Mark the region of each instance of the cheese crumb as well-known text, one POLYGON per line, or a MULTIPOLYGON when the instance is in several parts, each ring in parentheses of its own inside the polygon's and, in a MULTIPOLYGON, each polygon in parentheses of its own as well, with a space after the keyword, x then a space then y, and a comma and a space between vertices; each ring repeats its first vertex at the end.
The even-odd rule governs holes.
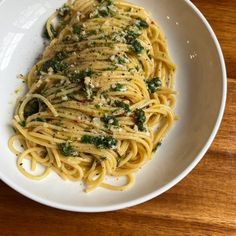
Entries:
POLYGON ((66 95, 62 97, 63 102, 64 101, 68 101, 68 96, 66 95))

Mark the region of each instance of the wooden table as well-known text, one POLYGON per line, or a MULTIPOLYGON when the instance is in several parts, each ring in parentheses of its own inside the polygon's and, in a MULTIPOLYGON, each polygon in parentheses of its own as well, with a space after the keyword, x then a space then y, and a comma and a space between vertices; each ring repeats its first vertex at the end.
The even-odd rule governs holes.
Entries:
POLYGON ((219 132, 212 146, 198 166, 181 183, 162 195, 150 201, 135 207, 114 212, 98 214, 84 214, 67 212, 54 209, 41 205, 28 199, 6 186, 4 183, 0 182, 0 235, 21 235, 25 236, 30 235, 106 235, 228 235, 236 235, 236 42, 236 0, 194 0, 194 2, 205 15, 211 24, 218 37, 223 49, 226 61, 228 73, 228 98, 225 116, 219 132))

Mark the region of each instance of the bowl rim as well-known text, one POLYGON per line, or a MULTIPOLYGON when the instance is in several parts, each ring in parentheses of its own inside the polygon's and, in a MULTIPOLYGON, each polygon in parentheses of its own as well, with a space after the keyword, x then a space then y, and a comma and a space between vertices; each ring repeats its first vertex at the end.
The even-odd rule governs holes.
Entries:
MULTIPOLYGON (((223 118, 224 113, 226 104, 227 90, 227 75, 225 62, 222 50, 219 42, 212 28, 208 22, 205 17, 195 5, 189 0, 184 0, 193 10, 198 16, 206 27, 216 47, 220 62, 222 73, 222 96, 220 108, 216 122, 210 136, 207 141, 205 145, 192 162, 189 166, 176 177, 164 186, 159 189, 152 192, 143 196, 123 203, 115 204, 109 206, 95 207, 97 206, 88 207, 74 206, 60 203, 56 203, 33 194, 25 190, 10 180, 0 172, 0 178, 3 182, 16 191, 28 198, 44 205, 58 209, 70 211, 75 212, 93 213, 102 212, 106 212, 118 210, 134 206, 143 203, 152 199, 160 195, 168 190, 174 186, 187 176, 195 167, 201 160, 209 148, 213 141, 220 127, 221 122, 223 118)), ((7 0, 0 0, 0 7, 7 0)))

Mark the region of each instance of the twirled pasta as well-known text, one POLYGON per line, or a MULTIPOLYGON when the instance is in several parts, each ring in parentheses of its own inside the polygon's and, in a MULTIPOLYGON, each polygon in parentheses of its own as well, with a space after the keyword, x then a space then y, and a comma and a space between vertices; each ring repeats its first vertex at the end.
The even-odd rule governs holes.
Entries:
POLYGON ((28 87, 28 93, 19 99, 12 124, 17 133, 9 141, 9 147, 18 157, 17 165, 20 171, 29 178, 39 180, 46 177, 52 170, 64 179, 75 181, 83 180, 87 192, 99 187, 115 190, 124 190, 132 186, 134 179, 133 174, 152 157, 152 153, 160 143, 172 125, 175 118, 173 110, 176 93, 173 89, 173 82, 175 67, 169 56, 165 39, 160 29, 143 8, 120 0, 70 0, 64 6, 56 11, 49 19, 46 24, 46 34, 50 39, 50 43, 45 50, 42 57, 24 79, 28 87), (126 185, 119 186, 108 184, 105 180, 105 176, 127 176, 127 181, 126 185), (37 176, 33 175, 25 170, 22 163, 25 158, 31 162, 31 169, 34 170, 38 164, 44 167, 43 173, 37 176), (24 151, 20 152, 14 148, 14 143, 17 139, 22 144, 24 151))

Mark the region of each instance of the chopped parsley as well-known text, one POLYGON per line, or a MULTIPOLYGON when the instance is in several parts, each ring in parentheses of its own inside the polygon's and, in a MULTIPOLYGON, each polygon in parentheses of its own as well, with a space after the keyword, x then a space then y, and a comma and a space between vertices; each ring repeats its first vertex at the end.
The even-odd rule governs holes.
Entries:
POLYGON ((159 141, 153 150, 154 153, 158 148, 158 146, 159 148, 162 144, 161 140, 160 143, 159 141))
POLYGON ((85 31, 82 26, 78 25, 74 25, 73 28, 73 33, 78 36, 79 41, 81 41, 87 38, 86 32, 85 31))
POLYGON ((141 109, 137 109, 134 111, 135 117, 135 122, 138 127, 139 131, 146 131, 146 128, 145 130, 144 124, 146 120, 145 112, 141 109))
POLYGON ((67 53, 61 52, 60 52, 56 54, 54 58, 48 60, 42 65, 41 70, 42 71, 46 73, 48 72, 51 67, 55 73, 65 71, 63 70, 67 69, 68 65, 67 64, 62 62, 63 58, 64 60, 67 55, 65 54, 67 53))
POLYGON ((55 55, 54 59, 55 57, 55 60, 62 61, 63 60, 68 56, 66 52, 62 51, 60 52, 59 52, 55 55))
POLYGON ((19 124, 19 125, 24 128, 26 126, 26 122, 24 120, 17 123, 19 124))
POLYGON ((151 92, 149 93, 155 93, 162 85, 162 83, 159 77, 155 77, 157 78, 153 78, 152 80, 148 80, 146 83, 149 91, 151 92))
POLYGON ((88 44, 88 45, 92 47, 96 47, 96 43, 97 44, 95 41, 88 44))
POLYGON ((48 72, 49 68, 52 68, 55 73, 60 72, 66 69, 68 67, 63 63, 54 59, 52 59, 47 61, 43 64, 43 65, 41 69, 44 72, 48 72))
POLYGON ((104 0, 100 1, 98 0, 99 4, 96 9, 92 12, 91 12, 89 16, 90 16, 90 18, 104 17, 113 16, 117 10, 115 5, 114 5, 112 0, 104 0))
POLYGON ((144 48, 138 40, 134 40, 131 44, 131 47, 133 51, 137 54, 141 54, 144 49, 144 48))
POLYGON ((107 91, 103 91, 101 94, 101 98, 103 98, 107 99, 108 98, 108 94, 107 91))
POLYGON ((33 100, 29 101, 25 107, 24 112, 24 117, 26 118, 30 116, 39 112, 40 108, 40 101, 37 99, 31 99, 33 100))
POLYGON ((126 55, 122 56, 116 56, 114 55, 110 57, 110 59, 111 61, 117 63, 115 64, 123 65, 130 62, 129 61, 129 60, 127 56, 126 55))
POLYGON ((109 14, 109 9, 107 7, 103 7, 99 9, 98 10, 99 14, 104 17, 105 17, 109 16, 110 12, 109 14))
POLYGON ((79 72, 75 72, 73 73, 69 76, 72 81, 78 83, 79 83, 83 82, 86 77, 91 77, 94 73, 92 69, 90 67, 89 69, 83 70, 79 72))
POLYGON ((117 140, 110 136, 101 136, 103 135, 97 136, 93 136, 85 135, 81 137, 81 143, 88 144, 92 144, 97 147, 95 148, 102 149, 111 149, 115 148, 117 144, 117 140))
POLYGON ((124 85, 119 83, 115 83, 117 84, 111 86, 111 91, 119 92, 120 91, 124 91, 125 89, 124 85))
POLYGON ((82 30, 82 26, 78 25, 74 26, 73 27, 73 33, 79 35, 81 34, 82 30))
POLYGON ((105 1, 108 5, 112 5, 113 4, 113 0, 98 0, 99 3, 105 3, 105 1))
POLYGON ((119 67, 116 65, 112 65, 110 66, 105 70, 110 71, 114 71, 119 67))
POLYGON ((113 48, 114 44, 110 42, 106 43, 105 42, 105 46, 111 48, 113 48))
POLYGON ((60 151, 62 155, 67 156, 72 156, 75 152, 75 150, 74 150, 69 142, 64 143, 58 144, 59 151, 60 151))
POLYGON ((116 117, 107 115, 105 115, 105 116, 101 118, 102 122, 104 122, 105 126, 105 127, 110 128, 112 126, 118 127, 119 125, 119 123, 116 117))
POLYGON ((98 104, 96 104, 95 107, 96 109, 100 109, 102 107, 98 104))
POLYGON ((140 33, 139 32, 131 31, 133 30, 129 31, 128 31, 125 37, 127 44, 131 45, 132 50, 137 54, 143 53, 141 52, 145 49, 144 48, 141 44, 137 39, 140 35, 140 33))
POLYGON ((131 30, 129 31, 128 31, 125 37, 126 41, 128 44, 132 44, 133 41, 137 39, 136 38, 140 36, 140 34, 141 33, 137 32, 131 30))
POLYGON ((57 36, 57 32, 53 26, 54 25, 50 25, 50 29, 52 34, 53 34, 53 37, 50 37, 47 29, 47 27, 45 24, 43 35, 43 37, 49 40, 51 40, 57 36))
POLYGON ((35 121, 40 122, 46 122, 46 119, 44 118, 36 118, 35 121))
POLYGON ((124 109, 125 112, 127 113, 131 111, 129 105, 125 103, 124 102, 119 100, 115 100, 113 104, 113 107, 118 107, 124 109))
POLYGON ((125 57, 119 57, 117 58, 117 62, 118 64, 123 65, 130 62, 128 58, 126 57, 128 56, 123 56, 125 57))
POLYGON ((118 64, 124 65, 122 64, 125 64, 127 61, 127 59, 120 57, 119 56, 117 60, 118 64))
POLYGON ((70 7, 66 4, 65 3, 62 7, 57 10, 58 15, 59 17, 63 17, 67 16, 70 12, 70 7))
POLYGON ((136 22, 136 26, 140 29, 144 29, 149 27, 148 23, 144 20, 143 21, 140 17, 140 19, 137 19, 136 22))

